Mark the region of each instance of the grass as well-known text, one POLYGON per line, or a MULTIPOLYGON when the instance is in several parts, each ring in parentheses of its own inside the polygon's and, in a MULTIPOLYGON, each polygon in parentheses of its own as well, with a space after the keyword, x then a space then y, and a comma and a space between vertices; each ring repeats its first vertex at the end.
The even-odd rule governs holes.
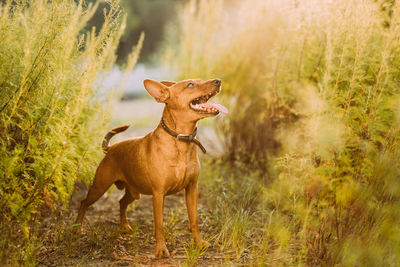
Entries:
MULTIPOLYGON (((103 129, 109 120, 108 113, 113 93, 103 92, 99 86, 102 76, 112 67, 116 58, 115 53, 124 28, 125 20, 117 1, 108 1, 108 6, 104 13, 105 22, 99 31, 84 32, 83 29, 97 7, 74 1, 41 1, 3 1, 0 5, 0 32, 2 37, 0 43, 0 118, 1 124, 0 133, 0 211, 4 215, 0 217, 0 263, 5 264, 34 264, 36 251, 40 245, 40 239, 37 235, 37 228, 42 215, 60 205, 66 206, 76 180, 91 181, 94 168, 101 152, 98 148, 103 129)), ((133 68, 137 60, 143 39, 143 35, 127 60, 126 72, 133 68)))
MULTIPOLYGON (((165 54, 175 71, 177 80, 190 77, 209 78, 222 77, 224 90, 220 100, 229 107, 231 116, 218 118, 216 125, 224 138, 226 153, 217 159, 202 158, 202 169, 199 184, 201 198, 199 212, 202 235, 214 246, 206 250, 196 248, 189 242, 184 244, 184 264, 191 266, 196 264, 297 266, 398 266, 400 261, 399 195, 400 115, 397 103, 400 98, 399 84, 400 54, 400 5, 394 1, 315 1, 273 1, 255 0, 230 2, 226 1, 192 0, 181 11, 176 27, 170 29, 165 54)), ((94 79, 111 67, 123 24, 117 2, 110 2, 105 25, 96 36, 93 31, 81 36, 80 31, 94 9, 71 2, 38 1, 36 5, 15 4, 10 1, 1 6, 0 30, 6 41, 0 42, 0 54, 7 59, 0 64, 0 99, 1 141, 0 155, 2 176, 0 206, 2 212, 0 250, 2 263, 11 265, 43 263, 47 255, 54 255, 53 261, 79 259, 80 265, 103 259, 111 262, 126 259, 135 264, 142 251, 153 253, 154 245, 150 212, 137 215, 133 233, 122 236, 116 224, 102 219, 92 224, 86 235, 77 237, 72 231, 68 219, 60 219, 54 228, 38 229, 37 224, 44 212, 55 208, 57 203, 66 203, 76 179, 90 180, 99 155, 97 146, 106 117, 107 99, 94 85, 94 79)), ((183 230, 185 212, 175 209, 165 219, 167 245, 174 248, 191 235, 183 230)), ((133 66, 137 59, 139 45, 128 61, 128 68, 133 66)), ((151 209, 150 203, 143 211, 151 209)))
POLYGON ((177 242, 177 233, 178 231, 177 226, 179 219, 178 215, 182 215, 182 212, 176 213, 178 212, 172 211, 166 218, 167 218, 167 220, 164 226, 164 236, 166 241, 170 243, 174 246, 176 246, 177 242))
POLYGON ((207 223, 201 228, 210 236, 211 243, 220 251, 227 255, 226 259, 231 259, 240 262, 249 263, 250 254, 255 242, 262 234, 262 229, 264 226, 264 216, 262 204, 262 185, 261 181, 253 179, 255 176, 244 171, 233 169, 222 161, 207 161, 203 163, 201 175, 199 179, 199 186, 201 194, 209 197, 202 200, 209 209, 204 215, 203 220, 207 223), (236 175, 242 176, 241 180, 235 179, 236 175))
POLYGON ((195 266, 199 258, 207 252, 207 248, 203 247, 198 247, 194 244, 193 240, 188 247, 184 246, 184 248, 186 260, 183 264, 182 266, 195 266))
POLYGON ((238 257, 247 257, 242 248, 249 249, 255 263, 291 265, 336 265, 395 266, 399 264, 398 236, 399 229, 397 224, 399 185, 397 181, 399 167, 395 160, 399 152, 399 111, 393 104, 399 97, 399 19, 400 5, 394 1, 266 1, 256 0, 236 2, 198 0, 189 2, 181 12, 178 23, 171 27, 171 38, 167 41, 166 60, 174 69, 178 79, 192 77, 206 79, 219 76, 223 82, 223 101, 229 108, 231 116, 220 119, 217 124, 225 139, 226 154, 213 170, 220 168, 226 171, 213 173, 219 183, 208 181, 207 188, 212 188, 210 206, 214 207, 215 234, 224 251, 234 250, 238 257), (245 243, 248 236, 255 236, 258 245, 252 247, 245 243), (248 189, 253 182, 259 190, 248 189))
MULTIPOLYGON (((257 211, 261 202, 256 205, 250 205, 255 209, 253 213, 244 212, 233 208, 229 203, 235 202, 240 203, 251 196, 257 195, 258 201, 262 196, 256 185, 241 194, 233 191, 228 194, 221 194, 220 190, 224 190, 225 183, 216 188, 219 178, 227 178, 227 183, 232 185, 235 181, 231 179, 229 168, 223 164, 203 161, 204 171, 201 177, 199 208, 199 224, 202 238, 212 244, 210 248, 200 247, 195 246, 189 230, 187 214, 183 195, 174 197, 170 196, 166 198, 166 206, 164 226, 165 236, 168 248, 173 257, 169 259, 157 260, 153 258, 155 242, 153 230, 152 209, 151 198, 143 197, 128 214, 129 221, 133 229, 132 233, 124 234, 119 231, 118 216, 118 191, 112 193, 103 204, 88 211, 84 234, 76 234, 71 224, 76 214, 76 207, 67 212, 62 212, 59 217, 49 217, 41 228, 43 247, 39 250, 38 259, 38 264, 52 264, 61 260, 71 265, 82 264, 93 264, 97 262, 104 264, 117 264, 121 261, 126 261, 132 264, 176 264, 186 266, 220 265, 233 263, 238 264, 249 264, 258 259, 260 255, 251 255, 255 252, 262 230, 258 228, 264 225, 257 211), (100 210, 102 215, 98 216, 100 210)), ((249 185, 248 181, 240 186, 249 185)))

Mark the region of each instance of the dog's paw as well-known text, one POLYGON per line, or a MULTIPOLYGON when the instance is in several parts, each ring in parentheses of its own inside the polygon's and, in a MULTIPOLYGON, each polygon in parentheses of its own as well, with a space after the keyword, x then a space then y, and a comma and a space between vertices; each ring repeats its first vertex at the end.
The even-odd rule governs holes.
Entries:
POLYGON ((156 245, 155 252, 155 257, 158 258, 170 257, 170 255, 165 243, 165 242, 161 243, 157 243, 156 245))
POLYGON ((120 225, 120 229, 122 233, 129 233, 133 230, 131 226, 130 227, 129 223, 125 223, 120 225))

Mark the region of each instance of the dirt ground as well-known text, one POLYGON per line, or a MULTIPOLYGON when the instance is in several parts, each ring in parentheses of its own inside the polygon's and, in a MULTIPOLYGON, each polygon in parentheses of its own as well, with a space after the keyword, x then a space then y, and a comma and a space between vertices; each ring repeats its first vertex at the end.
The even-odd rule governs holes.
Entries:
MULTIPOLYGON (((202 202, 201 188, 198 208, 199 216, 199 226, 204 238, 209 240, 212 246, 204 253, 194 249, 188 227, 188 222, 183 193, 166 197, 164 212, 164 230, 168 248, 172 256, 166 259, 154 259, 155 240, 153 236, 153 221, 151 196, 142 195, 141 199, 132 203, 128 209, 128 219, 133 229, 132 233, 124 234, 119 232, 119 200, 123 195, 123 191, 119 191, 114 186, 98 201, 87 211, 84 223, 84 234, 76 234, 73 230, 73 223, 76 216, 80 201, 86 196, 87 188, 83 183, 77 183, 70 200, 69 210, 65 211, 58 211, 45 219, 42 225, 40 234, 45 241, 44 246, 40 248, 37 257, 41 266, 180 266, 184 265, 191 266, 197 261, 197 266, 219 266, 230 261, 231 256, 226 253, 222 254, 217 247, 213 246, 212 238, 212 230, 207 230, 207 215, 210 211, 210 207, 206 207, 202 202)), ((112 125, 127 124, 133 124, 129 130, 115 138, 114 142, 129 137, 143 135, 156 126, 161 116, 163 106, 150 99, 116 103, 112 125)), ((211 154, 217 154, 221 146, 211 125, 206 125, 199 130, 199 137, 209 150, 211 154)))
MULTIPOLYGON (((83 234, 76 234, 71 228, 76 215, 80 200, 85 197, 87 189, 84 184, 78 183, 71 198, 69 211, 60 212, 57 216, 47 218, 42 225, 42 235, 45 240, 45 245, 41 247, 37 256, 41 266, 176 266, 189 265, 185 251, 190 247, 191 237, 188 227, 188 222, 183 193, 166 197, 164 215, 164 229, 168 248, 172 256, 165 259, 154 259, 155 240, 153 234, 152 202, 151 196, 143 196, 131 205, 128 211, 128 219, 134 231, 128 234, 120 233, 119 228, 119 200, 124 193, 114 188, 112 192, 108 192, 88 210, 85 217, 83 234)), ((216 247, 211 246, 197 261, 197 266, 218 266, 230 259, 229 255, 220 253, 216 247)), ((205 214, 209 208, 201 204, 200 198, 199 209, 199 214, 205 214)), ((200 215, 199 226, 201 230, 204 225, 204 221, 200 215)), ((202 230, 204 238, 209 237, 202 230)))

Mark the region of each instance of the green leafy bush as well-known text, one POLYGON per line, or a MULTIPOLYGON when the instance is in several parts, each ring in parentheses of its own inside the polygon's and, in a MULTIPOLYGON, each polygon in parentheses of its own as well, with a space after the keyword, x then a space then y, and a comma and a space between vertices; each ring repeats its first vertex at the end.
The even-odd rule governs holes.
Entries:
MULTIPOLYGON (((188 77, 212 78, 217 76, 223 79, 223 99, 231 111, 228 122, 219 121, 226 140, 227 157, 245 163, 249 172, 258 172, 266 183, 263 190, 262 211, 257 218, 265 223, 260 247, 254 249, 258 264, 278 259, 289 264, 323 265, 366 266, 399 265, 400 257, 399 198, 400 189, 399 174, 399 119, 400 79, 400 5, 393 1, 269 1, 253 0, 234 3, 201 0, 190 2, 182 13, 175 43, 166 52, 166 58, 174 67, 178 79, 188 77)), ((250 179, 240 168, 237 179, 250 179)))
MULTIPOLYGON (((101 78, 115 62, 115 52, 124 28, 124 19, 117 1, 108 1, 108 8, 104 10, 105 22, 97 35, 94 29, 87 33, 82 30, 97 6, 78 4, 74 1, 25 1, 6 1, 0 5, 0 180, 0 257, 2 262, 10 263, 16 260, 23 262, 33 262, 37 235, 35 226, 41 213, 55 208, 57 203, 66 204, 76 180, 90 181, 95 165, 101 154, 100 141, 107 120, 111 94, 98 90, 101 78)), ((142 41, 130 56, 127 67, 131 69, 135 64, 142 41)))

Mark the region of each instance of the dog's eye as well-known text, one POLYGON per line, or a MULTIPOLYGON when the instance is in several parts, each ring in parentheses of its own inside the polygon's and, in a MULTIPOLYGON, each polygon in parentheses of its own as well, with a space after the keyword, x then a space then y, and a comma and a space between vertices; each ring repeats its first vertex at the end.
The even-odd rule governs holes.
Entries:
POLYGON ((195 86, 195 84, 194 83, 190 83, 186 86, 189 88, 194 88, 195 86))

